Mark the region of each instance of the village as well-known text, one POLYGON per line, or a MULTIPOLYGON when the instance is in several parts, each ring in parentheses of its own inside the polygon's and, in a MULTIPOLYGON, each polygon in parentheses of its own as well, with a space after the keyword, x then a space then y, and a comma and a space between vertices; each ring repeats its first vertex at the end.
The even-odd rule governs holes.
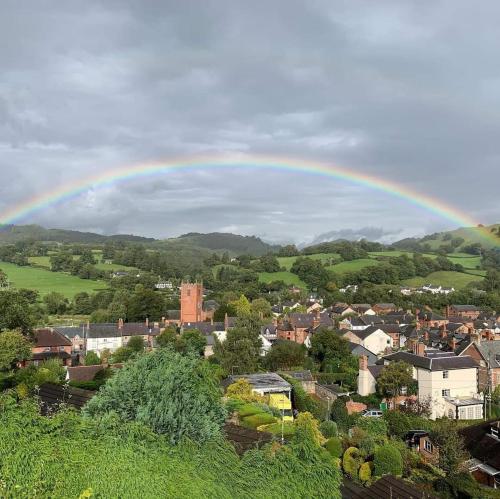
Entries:
MULTIPOLYGON (((253 372, 231 365, 227 370, 231 374, 220 381, 228 399, 239 400, 227 417, 225 429, 227 437, 239 451, 261 445, 274 439, 285 441, 293 434, 294 421, 307 407, 302 397, 317 405, 315 414, 322 428, 336 427, 325 430, 326 446, 331 445, 347 478, 353 475, 345 452, 359 452, 363 439, 352 437, 352 428, 369 438, 370 420, 391 421, 391 414, 404 413, 410 421, 403 434, 399 434, 400 441, 426 465, 440 467, 440 442, 433 440, 434 431, 423 429, 417 422, 451 420, 461 423, 456 430, 468 460, 455 464, 468 472, 480 484, 494 490, 500 486, 500 419, 496 419, 500 381, 500 315, 485 312, 473 305, 454 304, 436 312, 429 308, 402 310, 392 303, 337 303, 323 308, 322 299, 313 294, 304 303, 289 301, 273 306, 267 319, 260 312, 258 337, 261 366, 253 372), (354 360, 355 371, 350 383, 328 369, 321 372, 307 364, 307 352, 340 348, 354 360), (287 344, 302 349, 302 362, 288 358, 286 353, 274 364, 264 362, 287 344), (269 413, 262 412, 258 404, 267 404, 269 413), (386 378, 389 373, 394 378, 388 383, 386 378), (323 345, 318 346, 319 337, 323 337, 323 345)), ((23 367, 57 359, 65 366, 66 392, 49 385, 41 386, 40 397, 50 404, 65 398, 71 404, 89 400, 95 392, 87 389, 106 372, 119 370, 124 364, 112 361, 114 354, 138 342, 141 350, 152 351, 158 348, 167 331, 180 339, 194 333, 201 338, 202 355, 210 361, 239 324, 241 317, 225 315, 223 322, 213 321, 218 305, 214 300, 205 300, 203 284, 183 282, 180 287, 180 310, 172 310, 158 322, 83 323, 77 326, 60 326, 35 330, 31 357, 22 362, 23 367), (90 365, 85 361, 93 356, 96 360, 90 365)), ((369 452, 364 454, 369 466, 363 466, 363 458, 357 457, 356 482, 369 484, 373 466, 369 452)), ((348 481, 349 494, 358 486, 348 481)))

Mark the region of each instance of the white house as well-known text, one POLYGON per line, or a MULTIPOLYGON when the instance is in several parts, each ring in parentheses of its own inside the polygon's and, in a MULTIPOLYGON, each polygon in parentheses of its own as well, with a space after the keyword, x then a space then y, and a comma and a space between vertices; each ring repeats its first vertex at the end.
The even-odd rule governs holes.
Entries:
POLYGON ((483 399, 478 393, 477 363, 471 356, 456 356, 451 352, 443 352, 436 350, 429 350, 420 355, 407 352, 398 352, 384 357, 384 362, 387 364, 393 361, 404 361, 413 366, 413 376, 418 384, 418 397, 421 402, 430 402, 431 414, 431 420, 445 416, 452 419, 481 419, 483 415, 483 399))
POLYGON ((363 330, 348 331, 342 336, 349 341, 361 345, 372 352, 378 355, 386 351, 387 348, 393 348, 393 338, 377 326, 370 326, 363 330))

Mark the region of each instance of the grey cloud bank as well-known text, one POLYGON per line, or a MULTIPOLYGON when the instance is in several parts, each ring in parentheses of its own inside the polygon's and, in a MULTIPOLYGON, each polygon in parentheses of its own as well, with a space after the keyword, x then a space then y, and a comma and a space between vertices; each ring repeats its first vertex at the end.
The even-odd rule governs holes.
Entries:
MULTIPOLYGON (((193 154, 258 153, 331 162, 399 183, 455 206, 484 224, 500 221, 496 192, 500 174, 500 67, 495 63, 500 47, 500 33, 495 25, 500 13, 499 2, 483 1, 479 6, 463 0, 427 2, 376 1, 172 2, 88 2, 2 2, 0 23, 0 211, 67 181, 89 176, 122 165, 193 154)), ((52 206, 23 220, 49 226, 165 237, 191 231, 204 232, 222 230, 259 235, 270 241, 313 241, 317 234, 364 234, 371 226, 373 238, 384 240, 449 228, 455 224, 389 195, 343 181, 287 172, 234 170, 181 172, 97 188, 62 205, 52 206)))

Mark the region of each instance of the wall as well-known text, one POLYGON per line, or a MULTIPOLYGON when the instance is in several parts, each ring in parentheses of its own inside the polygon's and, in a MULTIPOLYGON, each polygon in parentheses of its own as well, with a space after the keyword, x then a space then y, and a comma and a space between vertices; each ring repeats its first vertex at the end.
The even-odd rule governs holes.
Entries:
POLYGON ((362 343, 363 346, 375 354, 379 354, 385 351, 387 347, 393 347, 393 341, 391 337, 381 330, 377 330, 365 339, 362 343))

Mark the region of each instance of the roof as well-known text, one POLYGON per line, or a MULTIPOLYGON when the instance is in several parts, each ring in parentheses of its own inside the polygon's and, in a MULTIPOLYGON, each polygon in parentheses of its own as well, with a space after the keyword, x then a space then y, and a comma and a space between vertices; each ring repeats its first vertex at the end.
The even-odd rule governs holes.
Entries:
POLYGON ((450 308, 456 311, 464 312, 469 311, 480 311, 481 309, 474 305, 469 305, 465 304, 467 305, 450 305, 450 308))
POLYGON ((269 373, 261 373, 241 375, 232 375, 227 378, 224 383, 226 385, 233 383, 239 379, 246 379, 252 386, 255 390, 262 390, 266 392, 272 392, 289 391, 292 387, 290 383, 289 383, 277 374, 268 372, 269 373))
POLYGON ((160 329, 151 325, 147 325, 144 323, 123 323, 120 328, 118 323, 98 323, 96 324, 90 324, 86 327, 82 325, 85 329, 84 335, 88 338, 94 339, 99 338, 108 338, 126 336, 147 335, 156 336, 160 334, 160 329))
POLYGON ((500 471, 500 440, 491 435, 491 426, 496 425, 500 429, 500 419, 495 421, 483 422, 479 424, 465 427, 459 431, 463 438, 465 447, 471 455, 473 457, 500 471))
POLYGON ((390 309, 395 309, 397 308, 395 304, 393 303, 377 303, 373 306, 375 307, 383 309, 387 309, 392 308, 390 309))
POLYGON ((408 482, 390 475, 385 475, 376 481, 369 487, 362 487, 344 478, 341 489, 342 499, 408 499, 412 498, 417 499, 435 499, 437 496, 422 489, 418 488, 416 484, 408 482))
POLYGON ((310 370, 304 370, 300 371, 283 371, 282 374, 289 377, 296 379, 300 381, 314 381, 310 370))
POLYGON ((35 347, 43 347, 66 346, 72 346, 71 341, 61 333, 57 331, 49 329, 39 329, 34 331, 35 347))
POLYGON ((359 338, 363 340, 365 339, 376 332, 380 330, 385 334, 388 334, 378 325, 373 325, 363 330, 353 330, 352 333, 354 334, 359 338))
POLYGON ((77 336, 83 337, 82 327, 80 326, 58 326, 53 328, 54 330, 68 338, 72 339, 76 336, 79 335, 77 336))
POLYGON ((450 352, 440 352, 438 356, 420 356, 407 352, 401 351, 385 356, 384 360, 395 361, 404 361, 416 367, 432 371, 436 371, 462 369, 475 368, 479 366, 471 356, 457 356, 450 352))
POLYGON ((254 430, 230 423, 226 423, 223 428, 224 433, 227 440, 232 443, 236 451, 240 455, 251 449, 259 448, 263 445, 272 441, 274 436, 271 433, 254 430))
POLYGON ((209 335, 217 331, 224 331, 225 327, 223 322, 214 322, 213 324, 209 322, 193 322, 191 323, 185 323, 182 327, 184 331, 188 330, 192 330, 196 329, 201 333, 205 335, 209 335))
POLYGON ((368 365, 367 368, 368 370, 372 375, 375 379, 379 376, 385 366, 383 365, 368 365))
POLYGON ((66 385, 59 385, 48 383, 44 383, 37 392, 41 402, 41 411, 46 414, 52 410, 58 409, 62 403, 73 407, 77 409, 82 409, 85 404, 95 395, 95 392, 81 389, 66 385))
POLYGON ((490 368, 500 368, 500 341, 482 341, 476 345, 481 354, 486 360, 490 362, 490 368))
POLYGON ((35 361, 42 361, 56 358, 58 359, 65 360, 71 358, 70 354, 64 351, 59 351, 57 352, 51 351, 47 352, 45 352, 33 353, 30 360, 35 361))
POLYGON ((365 347, 362 345, 352 342, 348 341, 348 346, 352 354, 356 351, 356 354, 361 355, 373 356, 377 357, 377 355, 369 350, 365 347))
POLYGON ((69 381, 83 382, 90 381, 94 380, 95 375, 106 368, 102 365, 92 365, 90 366, 84 366, 68 367, 67 369, 69 381))

